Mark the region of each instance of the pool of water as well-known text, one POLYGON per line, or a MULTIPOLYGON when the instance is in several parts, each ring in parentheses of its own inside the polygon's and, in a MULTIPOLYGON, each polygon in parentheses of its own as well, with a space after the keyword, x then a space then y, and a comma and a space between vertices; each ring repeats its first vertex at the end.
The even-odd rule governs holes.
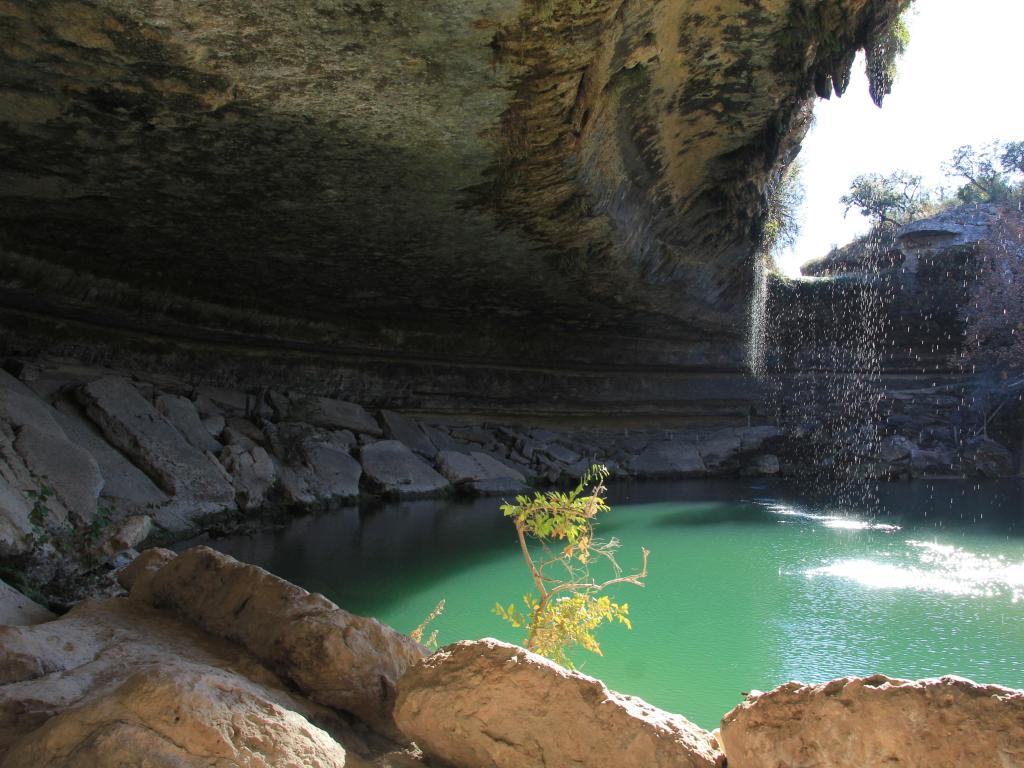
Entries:
MULTIPOLYGON (((647 588, 622 585, 613 594, 630 605, 634 629, 611 625, 599 633, 605 656, 578 654, 579 667, 617 690, 636 695, 710 728, 751 689, 767 690, 787 680, 817 682, 839 676, 880 673, 909 678, 953 674, 1024 689, 1024 487, 1018 482, 937 481, 882 485, 876 512, 836 507, 782 482, 732 481, 613 484, 609 500, 614 507, 599 526, 599 535, 621 539, 620 563, 627 569, 639 565, 641 545, 652 550, 647 588)), ((208 541, 212 546, 325 595, 352 612, 374 616, 404 632, 415 628, 441 598, 447 610, 435 623, 441 644, 486 635, 521 643, 523 635, 490 613, 496 601, 515 602, 531 587, 511 525, 498 510, 498 499, 470 501, 418 501, 340 510, 296 519, 286 530, 208 541)))

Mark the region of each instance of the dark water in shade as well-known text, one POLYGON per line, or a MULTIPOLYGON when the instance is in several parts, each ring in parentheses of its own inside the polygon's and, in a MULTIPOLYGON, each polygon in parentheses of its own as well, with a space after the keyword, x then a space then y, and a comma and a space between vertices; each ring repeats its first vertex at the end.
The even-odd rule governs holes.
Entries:
MULTIPOLYGON (((620 562, 626 569, 639 565, 641 545, 652 550, 647 588, 619 587, 614 596, 630 604, 634 630, 612 625, 599 633, 605 657, 581 653, 577 659, 583 671, 602 678, 611 688, 638 696, 710 728, 752 688, 767 690, 791 678, 812 683, 843 675, 876 673, 912 678, 952 674, 1024 689, 1024 485, 1018 482, 945 481, 883 484, 880 515, 837 508, 781 482, 735 481, 612 484, 612 508, 598 534, 622 540, 620 562)), ((519 643, 523 636, 490 613, 495 601, 516 602, 531 585, 510 526, 491 499, 469 502, 436 500, 389 504, 373 509, 351 508, 297 519, 287 530, 211 541, 212 546, 327 596, 352 612, 375 616, 404 632, 413 629, 442 597, 448 602, 444 615, 434 623, 442 643, 488 635, 519 643)))

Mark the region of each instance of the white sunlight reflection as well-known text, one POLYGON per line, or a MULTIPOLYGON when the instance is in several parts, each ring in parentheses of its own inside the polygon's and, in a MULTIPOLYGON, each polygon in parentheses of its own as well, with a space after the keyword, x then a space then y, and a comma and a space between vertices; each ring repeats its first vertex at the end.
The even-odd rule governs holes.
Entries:
POLYGON ((886 532, 896 532, 902 529, 897 525, 878 523, 863 519, 833 515, 822 515, 799 511, 783 505, 773 504, 767 504, 767 508, 773 513, 784 517, 795 518, 819 523, 828 528, 842 530, 868 530, 886 532))
POLYGON ((1014 603, 1024 600, 1024 562, 1013 562, 1002 556, 989 556, 979 555, 954 546, 911 540, 906 543, 913 549, 914 560, 904 564, 876 561, 869 559, 844 559, 804 572, 808 578, 828 576, 849 580, 871 589, 903 589, 936 592, 957 596, 976 597, 1009 596, 1014 603))

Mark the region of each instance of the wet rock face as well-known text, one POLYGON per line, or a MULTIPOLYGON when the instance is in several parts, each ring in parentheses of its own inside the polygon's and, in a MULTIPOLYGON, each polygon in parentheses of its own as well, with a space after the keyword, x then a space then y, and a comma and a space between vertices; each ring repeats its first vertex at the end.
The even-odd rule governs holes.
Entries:
MULTIPOLYGON (((752 251, 762 229, 764 185, 807 128, 807 103, 816 81, 842 84, 844 65, 874 24, 897 10, 902 0, 842 0, 805 13, 784 0, 582 0, 476 0, 347 2, 319 0, 257 5, 239 0, 205 2, 8 0, 0 8, 0 143, 4 148, 0 238, 7 274, 19 274, 19 289, 4 293, 4 304, 46 314, 72 312, 110 331, 144 324, 175 340, 239 330, 290 347, 314 340, 330 350, 423 351, 445 358, 563 359, 712 366, 739 360, 735 309, 746 297, 752 251)), ((59 330, 62 336, 91 334, 76 326, 59 330)))

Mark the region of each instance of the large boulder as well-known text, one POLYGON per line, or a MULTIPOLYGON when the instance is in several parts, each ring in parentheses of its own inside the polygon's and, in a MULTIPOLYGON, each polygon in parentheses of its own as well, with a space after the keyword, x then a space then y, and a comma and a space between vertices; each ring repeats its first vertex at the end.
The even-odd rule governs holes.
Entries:
POLYGON ((729 768, 794 768, 798 766, 826 766, 830 768, 859 768, 888 765, 910 768, 957 768, 969 766, 1024 766, 1024 692, 993 686, 981 686, 963 678, 947 677, 913 682, 877 675, 865 678, 848 677, 817 685, 788 683, 766 694, 753 694, 723 718, 720 737, 728 758, 729 768))
POLYGON ((755 426, 745 427, 740 430, 741 444, 741 451, 745 453, 755 451, 761 448, 767 443, 780 440, 784 436, 784 432, 779 427, 768 425, 755 426))
POLYGON ((7 481, 22 493, 39 491, 46 485, 53 493, 47 504, 49 508, 48 523, 51 527, 62 527, 70 513, 79 521, 91 521, 96 509, 98 495, 103 485, 103 479, 95 459, 86 451, 69 439, 57 421, 58 413, 51 405, 33 394, 19 382, 6 375, 0 382, 0 425, 2 429, 3 455, 0 459, 8 465, 7 481))
POLYGON ((384 433, 374 418, 361 405, 329 398, 296 394, 286 398, 279 397, 273 401, 280 421, 296 421, 308 423, 326 429, 347 430, 379 437, 384 433))
POLYGON ((6 768, 159 766, 321 766, 362 768, 367 764, 347 751, 337 739, 361 749, 365 746, 336 714, 290 691, 283 681, 237 645, 214 637, 138 602, 119 598, 81 603, 61 618, 34 626, 0 627, 0 763, 6 768))
POLYGON ((996 441, 980 435, 965 442, 962 452, 964 468, 969 474, 993 478, 1009 476, 1014 473, 1011 451, 996 441))
POLYGON ((0 626, 30 625, 40 623, 55 618, 54 614, 4 582, 0 579, 0 626))
POLYGON ((268 493, 277 480, 277 468, 272 458, 262 447, 254 445, 249 449, 236 445, 229 445, 223 449, 219 459, 231 477, 236 492, 235 500, 241 510, 246 511, 257 509, 265 502, 268 493))
POLYGON ((163 393, 156 397, 155 404, 157 409, 182 435, 191 444, 198 449, 216 454, 221 450, 221 444, 212 436, 202 420, 193 402, 186 397, 163 393))
POLYGON ((0 557, 8 557, 23 554, 31 549, 33 529, 30 519, 30 508, 24 496, 0 474, 0 557))
POLYGON ((55 768, 145 766, 248 766, 252 768, 277 768, 285 766, 317 768, 368 768, 369 763, 349 753, 328 734, 299 714, 272 701, 259 688, 238 677, 214 669, 179 662, 133 674, 108 693, 96 696, 79 706, 60 713, 14 744, 3 764, 4 768, 55 768))
POLYGON ((441 474, 450 481, 455 488, 479 495, 494 495, 506 493, 519 493, 528 489, 524 475, 489 455, 478 451, 467 454, 453 451, 442 451, 437 456, 437 467, 441 474))
POLYGON ((700 441, 697 446, 702 462, 708 467, 715 467, 725 463, 741 451, 742 443, 742 434, 736 429, 723 429, 710 434, 700 441))
POLYGON ((106 501, 122 507, 141 507, 166 503, 169 497, 156 486, 146 474, 103 438, 96 427, 79 414, 76 407, 70 403, 61 402, 57 404, 56 419, 61 428, 70 440, 90 454, 96 461, 104 481, 101 496, 106 501))
POLYGON ((349 453, 357 441, 352 432, 345 430, 323 430, 307 424, 286 422, 272 431, 270 442, 276 456, 283 464, 280 473, 281 488, 285 502, 297 504, 320 504, 350 501, 359 497, 362 467, 349 453))
POLYGON ((198 502, 194 511, 199 514, 224 508, 234 503, 235 491, 226 473, 215 459, 194 446, 144 398, 127 379, 106 377, 86 384, 77 391, 77 396, 91 419, 98 425, 108 441, 127 454, 168 494, 185 496, 198 502))
POLYGON ((422 459, 403 444, 395 440, 385 440, 362 446, 360 456, 365 482, 371 491, 387 496, 404 497, 427 496, 445 492, 450 489, 449 482, 422 459))
POLYGON ((457 768, 535 768, 539 766, 583 766, 599 768, 709 768, 725 764, 712 736, 682 717, 658 710, 640 699, 612 692, 599 680, 563 668, 549 660, 518 647, 492 639, 456 643, 437 652, 410 669, 400 681, 395 717, 400 728, 432 759, 457 768))
POLYGON ((91 454, 67 438, 62 431, 55 432, 32 425, 25 425, 19 430, 14 446, 33 475, 38 478, 39 487, 48 486, 75 520, 87 522, 92 520, 96 512, 98 498, 105 482, 97 462, 91 454))
POLYGON ((165 552, 153 556, 156 562, 133 565, 130 599, 176 613, 208 632, 238 642, 259 659, 276 670, 314 701, 353 713, 384 734, 397 735, 392 718, 396 683, 409 666, 426 653, 417 643, 380 622, 348 613, 321 595, 312 594, 257 567, 244 564, 206 547, 197 547, 170 559, 165 552))
POLYGON ((640 477, 655 478, 685 477, 704 476, 707 470, 696 447, 692 443, 680 441, 662 441, 650 445, 638 454, 629 458, 627 465, 629 472, 640 477))
POLYGON ((429 458, 434 458, 438 450, 421 426, 412 419, 396 412, 387 410, 381 410, 380 415, 384 428, 384 435, 390 439, 398 440, 415 452, 429 458))

